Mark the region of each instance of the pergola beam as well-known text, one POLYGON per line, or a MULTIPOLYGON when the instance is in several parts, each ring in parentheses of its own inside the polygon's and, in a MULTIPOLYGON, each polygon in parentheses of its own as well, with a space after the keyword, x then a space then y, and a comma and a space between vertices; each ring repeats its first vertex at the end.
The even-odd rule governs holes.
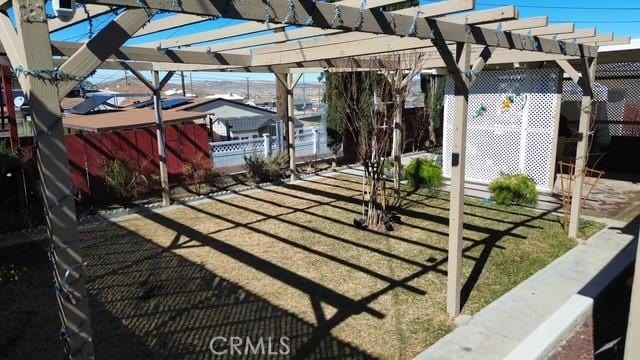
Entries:
MULTIPOLYGON (((227 32, 235 36, 244 35, 260 31, 282 28, 288 26, 283 24, 275 24, 251 22, 251 23, 234 26, 227 29, 211 31, 187 36, 172 40, 161 45, 162 48, 166 48, 195 45, 201 43, 213 41, 221 39, 221 33, 227 32)), ((310 37, 345 33, 341 30, 329 30, 313 28, 308 28, 300 30, 275 34, 277 36, 233 42, 232 44, 225 44, 221 47, 211 48, 217 51, 261 45, 283 41, 301 39, 310 37)), ((474 0, 462 0, 458 1, 447 1, 415 7, 393 11, 394 14, 401 14, 410 11, 412 16, 415 12, 421 11, 425 16, 434 17, 460 11, 471 10, 474 6, 474 0)), ((403 1, 396 0, 376 3, 367 3, 368 9, 403 1)), ((353 6, 354 1, 347 0, 335 2, 347 6, 353 6)))
POLYGON ((188 36, 157 42, 145 44, 141 45, 141 46, 145 47, 174 48, 194 45, 202 43, 216 41, 234 37, 252 34, 286 27, 288 25, 278 24, 273 24, 261 22, 251 22, 216 30, 193 34, 188 36))
MULTIPOLYGON (((299 62, 358 56, 398 51, 420 49, 428 47, 429 44, 423 40, 412 38, 399 38, 392 36, 379 35, 366 39, 351 43, 347 48, 343 43, 312 47, 288 51, 272 52, 264 54, 253 54, 252 59, 252 66, 261 66, 276 65, 286 63, 294 64, 299 62)), ((506 26, 511 30, 515 30, 521 28, 529 28, 533 21, 523 20, 523 24, 517 20, 506 26)), ((547 23, 547 18, 539 18, 534 20, 539 25, 544 27, 547 23)), ((328 39, 329 44, 332 39, 328 39)))
MULTIPOLYGON (((212 0, 204 2, 182 2, 179 11, 185 13, 208 16, 219 16, 231 18, 278 23, 287 23, 295 25, 307 25, 310 19, 313 27, 353 30, 370 33, 417 37, 423 39, 433 39, 436 33, 446 41, 461 42, 469 42, 475 44, 521 50, 578 56, 597 56, 597 49, 592 46, 569 43, 534 36, 530 39, 523 35, 493 29, 454 23, 435 19, 422 19, 406 15, 398 15, 376 10, 341 7, 332 3, 316 2, 309 0, 270 0, 266 15, 264 7, 258 6, 252 1, 241 1, 212 0), (289 16, 290 6, 295 9, 295 16, 289 16), (341 15, 336 19, 336 12, 341 15)), ((89 3, 137 8, 148 8, 167 11, 176 11, 170 2, 162 0, 145 0, 143 5, 137 0, 85 0, 89 3)))
MULTIPOLYGON (((113 60, 132 61, 161 62, 191 64, 223 65, 228 66, 250 66, 250 57, 245 55, 235 54, 225 54, 209 52, 205 49, 177 50, 160 50, 142 47, 124 46, 116 50, 114 54, 108 58, 113 60)), ((57 56, 72 56, 83 44, 65 42, 52 42, 53 53, 57 56)))
MULTIPOLYGON (((594 28, 587 28, 585 29, 580 29, 575 31, 575 32, 568 34, 559 35, 554 37, 557 40, 565 40, 570 41, 574 39, 586 38, 596 36, 596 29, 594 28)), ((552 38, 552 37, 546 36, 548 38, 552 38)))
POLYGON ((146 24, 151 17, 155 14, 155 10, 147 11, 143 9, 131 9, 126 11, 110 23, 95 36, 77 50, 65 62, 59 69, 62 73, 73 75, 77 80, 69 80, 62 82, 59 86, 59 98, 62 99, 83 79, 89 75, 94 71, 106 60, 126 42, 130 39, 132 35, 146 24))
MULTIPOLYGON (((271 53, 293 50, 301 50, 319 46, 341 44, 374 39, 386 39, 390 41, 398 41, 397 36, 385 35, 374 35, 363 33, 351 32, 349 33, 341 33, 324 38, 313 39, 303 42, 298 41, 289 43, 256 49, 252 51, 252 55, 271 53)), ((462 24, 466 23, 475 25, 486 21, 489 13, 493 21, 499 21, 511 20, 502 24, 507 27, 502 30, 512 30, 511 25, 518 25, 513 28, 524 28, 545 26, 549 23, 546 17, 518 20, 514 20, 517 16, 517 11, 510 11, 511 7, 478 12, 474 12, 464 15, 442 17, 441 19, 462 24)), ((425 43, 418 39, 408 38, 403 38, 402 41, 412 41, 421 43, 425 43)))
POLYGON ((171 17, 159 19, 151 22, 137 32, 133 37, 138 37, 153 34, 164 31, 186 26, 199 23, 210 20, 210 18, 195 15, 183 14, 178 14, 171 17))
POLYGON ((53 33, 67 28, 94 18, 108 13, 114 10, 108 6, 88 4, 84 6, 86 6, 86 13, 84 8, 78 8, 75 13, 73 17, 68 21, 64 22, 56 18, 49 20, 48 24, 50 33, 53 33))
MULTIPOLYGON (((0 15, 0 41, 4 47, 4 51, 9 59, 14 69, 19 66, 26 66, 26 63, 24 49, 17 33, 10 19, 6 13, 2 12, 0 15)), ((28 82, 23 79, 19 78, 20 86, 26 91, 28 90, 29 86, 28 82)))
POLYGON ((589 41, 584 43, 587 44, 596 46, 600 46, 621 45, 625 45, 630 43, 631 41, 631 37, 623 37, 619 38, 614 38, 613 40, 609 41, 597 41, 593 42, 589 41))

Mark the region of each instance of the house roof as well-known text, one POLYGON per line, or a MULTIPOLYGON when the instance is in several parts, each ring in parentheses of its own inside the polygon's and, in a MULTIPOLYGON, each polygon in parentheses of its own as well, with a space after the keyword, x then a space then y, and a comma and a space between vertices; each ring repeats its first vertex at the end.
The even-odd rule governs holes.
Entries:
POLYGON ((250 117, 241 117, 225 119, 226 118, 218 119, 216 120, 222 123, 231 127, 230 130, 236 132, 244 132, 255 131, 259 129, 267 126, 271 126, 275 124, 274 118, 262 117, 250 117))
POLYGON ((205 98, 195 102, 189 105, 182 107, 181 110, 194 111, 203 111, 199 108, 207 105, 212 110, 219 107, 227 105, 252 112, 256 113, 258 115, 269 116, 273 116, 277 114, 275 112, 241 102, 222 98, 205 98))
MULTIPOLYGON (((77 115, 65 114, 63 121, 64 127, 69 128, 92 132, 98 132, 128 129, 147 128, 155 125, 155 111, 148 109, 129 109, 121 111, 89 115, 77 115)), ((204 118, 202 113, 183 111, 162 111, 164 124, 179 123, 204 118)))

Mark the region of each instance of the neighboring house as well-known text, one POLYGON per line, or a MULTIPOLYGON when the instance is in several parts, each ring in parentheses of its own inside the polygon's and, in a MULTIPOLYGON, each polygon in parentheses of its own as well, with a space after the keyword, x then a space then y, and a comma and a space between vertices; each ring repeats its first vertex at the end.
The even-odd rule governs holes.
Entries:
MULTIPOLYGON (((221 139, 246 139, 257 138, 265 134, 276 135, 276 114, 277 113, 254 106, 226 99, 219 98, 205 100, 182 108, 182 110, 204 113, 208 114, 210 125, 213 132, 221 139)), ((296 129, 298 132, 302 131, 303 125, 300 121, 296 121, 296 129)))
POLYGON ((272 97, 258 96, 250 102, 251 105, 251 103, 258 107, 270 110, 275 110, 277 106, 277 102, 275 97, 272 97))

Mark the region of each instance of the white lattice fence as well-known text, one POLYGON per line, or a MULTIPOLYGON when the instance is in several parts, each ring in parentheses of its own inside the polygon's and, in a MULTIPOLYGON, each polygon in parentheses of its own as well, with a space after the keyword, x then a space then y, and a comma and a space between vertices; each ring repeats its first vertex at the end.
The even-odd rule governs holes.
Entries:
MULTIPOLYGON (((466 165, 465 177, 467 181, 488 183, 499 176, 501 172, 510 173, 524 173, 533 178, 540 189, 551 190, 553 183, 554 140, 557 114, 558 89, 560 72, 555 69, 538 69, 534 70, 488 71, 480 73, 470 93, 469 100, 466 165)), ((446 86, 445 99, 443 168, 446 176, 451 176, 451 150, 454 114, 453 81, 449 79, 446 86)))

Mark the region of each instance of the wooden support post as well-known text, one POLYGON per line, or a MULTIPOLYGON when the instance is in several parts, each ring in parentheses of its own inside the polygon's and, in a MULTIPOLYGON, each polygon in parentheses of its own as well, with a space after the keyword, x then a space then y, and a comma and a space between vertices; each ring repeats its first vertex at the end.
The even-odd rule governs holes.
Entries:
MULTIPOLYGON (((394 168, 393 175, 395 196, 399 199, 401 194, 400 189, 402 164, 401 163, 401 158, 403 150, 403 112, 404 104, 403 97, 397 93, 405 89, 395 89, 396 95, 396 105, 394 110, 393 119, 392 155, 392 158, 394 162, 394 168)), ((397 74, 396 74, 392 76, 402 76, 397 74)), ((398 72, 402 72, 399 69, 398 72)))
POLYGON ((284 131, 279 135, 281 136, 280 141, 284 146, 280 150, 289 153, 289 141, 283 141, 288 135, 288 106, 287 75, 282 73, 276 73, 276 102, 277 120, 281 122, 284 126, 284 131))
POLYGON ((298 179, 296 164, 295 153, 295 129, 294 106, 294 102, 293 93, 295 85, 292 73, 287 73, 287 112, 288 134, 288 139, 289 161, 290 177, 291 181, 298 179))
POLYGON ((450 316, 456 316, 460 313, 461 307, 462 264, 463 227, 465 168, 467 121, 469 89, 469 79, 466 74, 470 68, 470 43, 456 43, 456 54, 459 71, 465 74, 454 74, 461 78, 455 82, 455 98, 452 152, 450 205, 449 226, 448 273, 447 284, 447 310, 450 316))
POLYGON ((163 202, 163 206, 169 206, 171 201, 171 196, 168 177, 166 151, 166 146, 165 131, 162 116, 162 104, 161 91, 176 72, 170 71, 160 80, 158 71, 152 71, 153 79, 153 83, 151 83, 138 71, 134 69, 127 63, 121 61, 120 65, 125 69, 129 71, 145 85, 153 94, 153 98, 156 120, 156 128, 158 148, 159 158, 159 166, 162 192, 163 202))
MULTIPOLYGON (((64 139, 63 125, 56 82, 44 75, 22 76, 22 80, 29 84, 28 96, 32 112, 37 148, 37 157, 46 209, 49 237, 52 243, 51 252, 54 276, 56 280, 56 294, 60 310, 62 325, 61 335, 65 342, 68 356, 73 359, 94 359, 94 353, 87 295, 85 284, 86 277, 77 228, 76 212, 72 190, 69 166, 64 139)), ((13 0, 13 6, 18 32, 25 51, 24 65, 27 69, 54 70, 47 20, 45 0, 13 0)))
POLYGON ((595 79, 596 66, 597 62, 596 58, 581 57, 582 75, 579 84, 583 92, 578 130, 579 136, 576 152, 575 173, 574 182, 572 186, 572 196, 569 229, 568 236, 577 239, 579 231, 579 221, 582 203, 582 197, 584 178, 586 174, 589 146, 589 136, 592 114, 593 86, 595 79))
POLYGON ((13 95, 11 81, 11 72, 8 66, 2 66, 2 84, 6 106, 10 137, 10 142, 11 148, 15 151, 20 151, 20 143, 17 125, 15 109, 13 99, 13 95))
MULTIPOLYGON (((637 340, 640 339, 640 259, 640 245, 638 245, 636 252, 636 256, 631 299, 629 316, 625 346, 624 360, 632 360, 640 358, 640 342, 637 340)), ((638 234, 638 239, 640 239, 640 234, 638 234)))
POLYGON ((159 158, 159 165, 161 185, 162 190, 163 206, 166 207, 170 205, 171 201, 171 195, 169 185, 167 165, 165 131, 162 116, 161 84, 158 71, 153 71, 153 97, 156 120, 156 129, 159 158))

